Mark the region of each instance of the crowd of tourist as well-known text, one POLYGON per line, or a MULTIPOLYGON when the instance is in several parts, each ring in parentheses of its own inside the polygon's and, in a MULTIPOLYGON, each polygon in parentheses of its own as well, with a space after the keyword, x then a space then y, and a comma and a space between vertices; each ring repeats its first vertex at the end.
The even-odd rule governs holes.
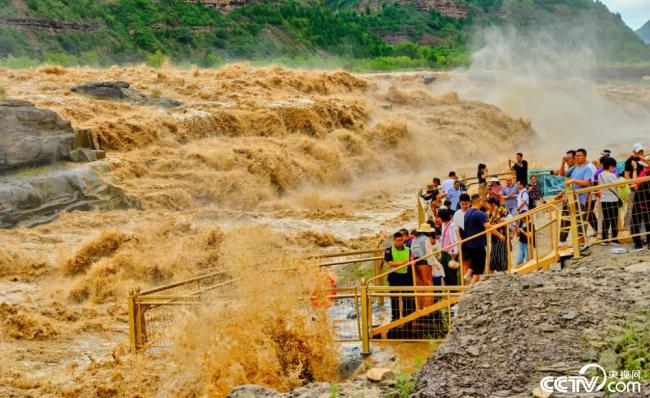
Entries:
MULTIPOLYGON (((467 188, 454 171, 449 172, 447 180, 434 179, 420 195, 427 208, 427 221, 411 231, 403 229, 394 234, 392 245, 385 249, 384 258, 389 267, 397 267, 396 271, 388 275, 388 283, 393 286, 412 286, 414 282, 422 286, 459 285, 461 276, 466 284, 478 282, 488 263, 490 272, 507 271, 509 266, 509 254, 517 243, 517 254, 513 266, 518 266, 528 261, 529 247, 535 245, 535 228, 533 217, 518 217, 517 221, 492 229, 489 234, 484 233, 493 226, 530 211, 544 202, 544 192, 535 175, 529 176, 528 164, 522 153, 517 153, 514 160, 508 161, 515 178, 506 176, 504 186, 497 176, 490 175, 487 165, 479 164, 477 170, 478 193, 470 195, 467 188), (415 260, 414 276, 410 267, 399 267, 415 260), (475 238, 466 240, 459 249, 457 242, 477 235, 475 238), (488 237, 490 241, 489 260, 487 256, 488 237)), ((600 232, 603 245, 619 245, 619 213, 626 203, 627 213, 625 218, 634 242, 633 251, 643 250, 644 239, 642 231, 650 232, 650 182, 638 182, 577 195, 576 202, 580 244, 586 247, 588 228, 593 230, 592 238, 600 232)), ((619 176, 616 161, 609 150, 604 150, 597 161, 589 162, 586 149, 569 150, 563 157, 560 168, 552 173, 565 178, 565 184, 576 189, 638 179, 650 175, 643 145, 635 143, 632 154, 625 163, 624 172, 619 176)), ((559 247, 567 244, 569 211, 568 201, 564 201, 559 247)), ((393 314, 399 309, 393 307, 393 314)))

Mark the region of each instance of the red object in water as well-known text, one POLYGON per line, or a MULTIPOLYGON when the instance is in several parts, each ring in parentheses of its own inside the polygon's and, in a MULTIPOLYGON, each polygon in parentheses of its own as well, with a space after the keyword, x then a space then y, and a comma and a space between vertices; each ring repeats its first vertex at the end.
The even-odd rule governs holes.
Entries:
POLYGON ((319 308, 324 304, 329 307, 333 301, 332 295, 333 297, 336 293, 336 283, 334 279, 331 275, 324 273, 322 277, 327 284, 331 288, 319 297, 319 292, 315 290, 312 294, 312 306, 319 308))

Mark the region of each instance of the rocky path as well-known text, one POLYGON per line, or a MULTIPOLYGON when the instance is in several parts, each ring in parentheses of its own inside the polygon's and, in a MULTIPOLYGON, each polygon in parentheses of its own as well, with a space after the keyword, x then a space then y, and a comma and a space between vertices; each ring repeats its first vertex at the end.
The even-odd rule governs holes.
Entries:
MULTIPOLYGON (((589 257, 573 261, 563 270, 529 274, 523 276, 503 274, 492 277, 470 289, 460 302, 455 329, 419 372, 415 396, 420 397, 529 397, 544 376, 577 375, 580 368, 587 363, 598 363, 608 371, 619 370, 626 349, 621 344, 622 335, 629 331, 630 325, 637 329, 647 328, 650 303, 650 253, 615 255, 598 246, 589 257)), ((650 396, 650 388, 646 388, 645 396, 650 396)))

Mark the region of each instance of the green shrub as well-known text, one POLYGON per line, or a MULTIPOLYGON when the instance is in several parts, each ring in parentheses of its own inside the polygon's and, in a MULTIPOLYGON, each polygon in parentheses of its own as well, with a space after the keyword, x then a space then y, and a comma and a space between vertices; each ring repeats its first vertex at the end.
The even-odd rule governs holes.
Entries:
POLYGON ((168 59, 166 55, 160 50, 156 50, 156 52, 147 56, 145 61, 146 65, 155 68, 160 68, 163 64, 168 59))
POLYGON ((41 63, 37 60, 26 57, 15 57, 10 55, 6 58, 0 58, 0 67, 11 69, 25 69, 37 67, 41 63))
POLYGON ((6 90, 4 86, 0 85, 0 100, 2 100, 6 98, 6 90))
POLYGON ((79 65, 79 60, 76 56, 64 53, 58 52, 46 52, 44 59, 44 63, 49 64, 58 65, 66 67, 77 65, 79 65))
POLYGON ((408 398, 412 394, 415 387, 415 378, 411 375, 406 375, 399 373, 396 378, 396 386, 402 398, 408 398))

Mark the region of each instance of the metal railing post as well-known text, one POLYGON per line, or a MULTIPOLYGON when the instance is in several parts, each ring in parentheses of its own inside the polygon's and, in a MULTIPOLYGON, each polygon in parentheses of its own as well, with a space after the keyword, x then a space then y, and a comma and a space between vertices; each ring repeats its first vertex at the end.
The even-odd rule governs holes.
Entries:
POLYGON ((426 222, 426 213, 422 205, 421 198, 420 200, 420 196, 421 190, 419 194, 418 192, 417 200, 418 216, 418 225, 426 222))
POLYGON ((575 202, 576 198, 575 192, 572 186, 566 186, 565 190, 568 203, 569 214, 570 220, 570 226, 572 238, 573 258, 581 258, 580 249, 580 238, 578 234, 578 224, 576 204, 575 202))
POLYGON ((511 226, 509 225, 510 224, 506 225, 506 234, 505 245, 506 243, 507 262, 508 272, 512 272, 512 252, 511 237, 510 230, 511 226))
MULTIPOLYGON (((383 265, 383 259, 377 259, 375 260, 374 261, 374 272, 375 272, 374 276, 380 275, 382 273, 383 265)), ((384 277, 377 279, 376 284, 381 286, 385 285, 385 279, 384 277)), ((378 300, 378 304, 381 306, 385 305, 384 304, 384 297, 379 297, 378 300)), ((377 250, 377 252, 375 252, 375 257, 379 257, 382 256, 383 252, 382 250, 377 250)))
POLYGON ((360 291, 361 293, 361 334, 362 348, 361 355, 370 355, 369 338, 369 324, 368 319, 369 311, 368 286, 364 277, 361 281, 360 291))
POLYGON ((135 304, 135 293, 133 287, 129 291, 128 306, 129 328, 129 340, 132 352, 135 353, 137 350, 137 343, 139 339, 139 333, 137 311, 137 307, 135 304))
POLYGON ((138 297, 140 294, 141 290, 139 286, 138 285, 135 289, 133 305, 134 303, 134 310, 136 330, 136 347, 138 348, 144 346, 147 341, 147 336, 146 325, 145 321, 144 312, 146 305, 139 302, 138 297))
POLYGON ((492 233, 487 231, 486 236, 486 241, 487 247, 485 263, 485 275, 490 274, 491 270, 490 266, 492 253, 492 233))
MULTIPOLYGON (((459 267, 457 272, 459 272, 460 276, 460 286, 464 287, 465 283, 464 281, 465 273, 463 261, 463 255, 462 244, 457 244, 458 246, 458 257, 459 267)), ((459 236, 459 241, 463 240, 462 239, 461 240, 459 236)))

